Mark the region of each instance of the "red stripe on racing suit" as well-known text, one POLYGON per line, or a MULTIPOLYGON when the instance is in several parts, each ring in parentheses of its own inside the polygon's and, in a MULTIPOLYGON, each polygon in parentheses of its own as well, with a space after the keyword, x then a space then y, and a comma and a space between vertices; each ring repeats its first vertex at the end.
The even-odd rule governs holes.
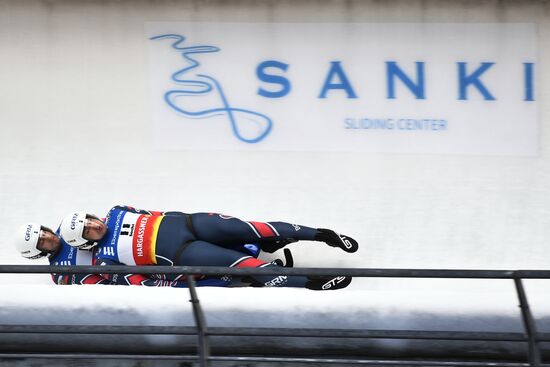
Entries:
POLYGON ((266 264, 266 263, 262 261, 252 257, 247 257, 242 259, 241 260, 241 261, 232 266, 234 267, 241 268, 259 267, 266 264))
POLYGON ((276 236, 276 234, 270 226, 265 223, 261 222, 257 222, 251 221, 252 222, 248 222, 254 226, 254 227, 262 237, 271 237, 276 236))

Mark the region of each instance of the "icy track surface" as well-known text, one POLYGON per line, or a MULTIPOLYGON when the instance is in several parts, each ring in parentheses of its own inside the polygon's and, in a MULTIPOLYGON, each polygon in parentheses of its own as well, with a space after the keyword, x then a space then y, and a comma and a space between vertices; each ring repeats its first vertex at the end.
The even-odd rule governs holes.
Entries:
MULTIPOLYGON (((356 279, 347 290, 320 292, 299 289, 277 288, 244 288, 230 289, 206 287, 198 288, 198 294, 209 326, 246 327, 428 330, 522 332, 523 328, 513 281, 477 281, 477 289, 470 280, 416 280, 398 290, 394 284, 391 290, 367 290, 370 279, 356 279), (441 290, 443 283, 448 282, 448 290, 441 290)), ((22 283, 14 285, 1 285, 0 324, 148 325, 195 326, 188 289, 112 286, 74 286, 36 285, 22 283)), ((342 346, 342 341, 326 338, 310 341, 299 338, 258 338, 216 337, 211 342, 214 352, 237 353, 253 353, 258 350, 271 350, 281 354, 289 347, 296 353, 309 354, 314 353, 337 354, 342 351, 353 351, 366 355, 414 355, 428 349, 431 354, 463 352, 468 356, 477 356, 466 343, 417 341, 348 339, 342 346)), ((194 352, 197 338, 186 336, 93 336, 41 335, 31 336, 8 334, 2 336, 1 351, 22 352, 38 347, 42 350, 141 353, 169 353, 194 352)), ((540 332, 550 332, 550 283, 536 280, 530 280, 525 282, 530 303, 540 332)), ((504 343, 482 343, 482 350, 490 355, 522 353, 526 346, 511 346, 504 343)))

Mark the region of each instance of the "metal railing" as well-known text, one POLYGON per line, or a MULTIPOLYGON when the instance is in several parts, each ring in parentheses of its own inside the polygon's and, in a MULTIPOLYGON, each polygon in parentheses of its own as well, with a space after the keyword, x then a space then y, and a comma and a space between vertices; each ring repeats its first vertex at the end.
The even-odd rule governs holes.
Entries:
POLYGON ((223 275, 245 276, 262 275, 343 276, 393 278, 450 278, 473 279, 509 279, 514 281, 525 332, 475 332, 453 331, 391 330, 304 329, 284 328, 208 327, 197 295, 196 284, 191 275, 187 277, 188 286, 196 327, 164 326, 149 326, 37 325, 0 325, 0 333, 13 333, 54 334, 59 333, 82 334, 151 334, 198 335, 198 357, 179 355, 76 354, 0 353, 0 358, 75 358, 97 359, 106 358, 143 359, 198 360, 201 367, 209 366, 209 362, 222 361, 255 362, 267 362, 360 364, 382 366, 455 366, 550 367, 542 362, 540 342, 550 342, 550 333, 539 333, 529 306, 522 279, 550 279, 550 271, 542 270, 459 270, 437 269, 372 269, 350 268, 237 268, 215 267, 153 266, 92 266, 0 265, 0 273, 47 273, 80 274, 96 273, 107 274, 170 274, 218 276, 223 275), (310 358, 214 356, 210 353, 209 336, 259 336, 284 337, 390 339, 413 339, 436 340, 521 342, 527 344, 527 362, 486 362, 415 360, 395 360, 310 358))

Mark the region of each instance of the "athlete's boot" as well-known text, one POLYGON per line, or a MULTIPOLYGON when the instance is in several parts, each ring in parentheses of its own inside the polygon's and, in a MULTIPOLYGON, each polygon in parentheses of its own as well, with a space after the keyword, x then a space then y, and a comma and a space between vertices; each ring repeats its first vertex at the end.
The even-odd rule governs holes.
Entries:
POLYGON ((309 281, 306 283, 305 287, 312 290, 332 290, 341 289, 346 287, 352 282, 352 277, 348 276, 339 276, 335 277, 325 276, 308 276, 309 281))
POLYGON ((338 247, 345 251, 349 253, 355 253, 358 249, 358 243, 351 237, 339 234, 329 229, 324 229, 321 228, 317 229, 318 232, 315 237, 315 240, 324 242, 333 247, 338 247))
MULTIPOLYGON (((290 250, 285 248, 284 251, 284 255, 285 259, 284 261, 281 259, 277 259, 273 260, 270 264, 275 265, 281 267, 285 267, 292 268, 294 264, 294 262, 292 254, 290 250)), ((247 284, 248 286, 255 287, 261 287, 265 286, 263 283, 259 282, 252 277, 251 276, 247 276, 242 278, 242 282, 247 284)))

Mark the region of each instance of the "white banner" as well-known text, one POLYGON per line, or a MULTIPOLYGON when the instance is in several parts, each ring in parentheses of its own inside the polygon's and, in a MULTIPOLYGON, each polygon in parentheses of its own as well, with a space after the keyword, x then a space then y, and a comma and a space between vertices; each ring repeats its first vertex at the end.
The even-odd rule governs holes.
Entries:
POLYGON ((535 24, 501 23, 487 24, 391 23, 213 23, 151 22, 146 24, 149 44, 155 147, 159 149, 331 151, 528 156, 538 155, 538 129, 536 83, 537 40, 535 24))

